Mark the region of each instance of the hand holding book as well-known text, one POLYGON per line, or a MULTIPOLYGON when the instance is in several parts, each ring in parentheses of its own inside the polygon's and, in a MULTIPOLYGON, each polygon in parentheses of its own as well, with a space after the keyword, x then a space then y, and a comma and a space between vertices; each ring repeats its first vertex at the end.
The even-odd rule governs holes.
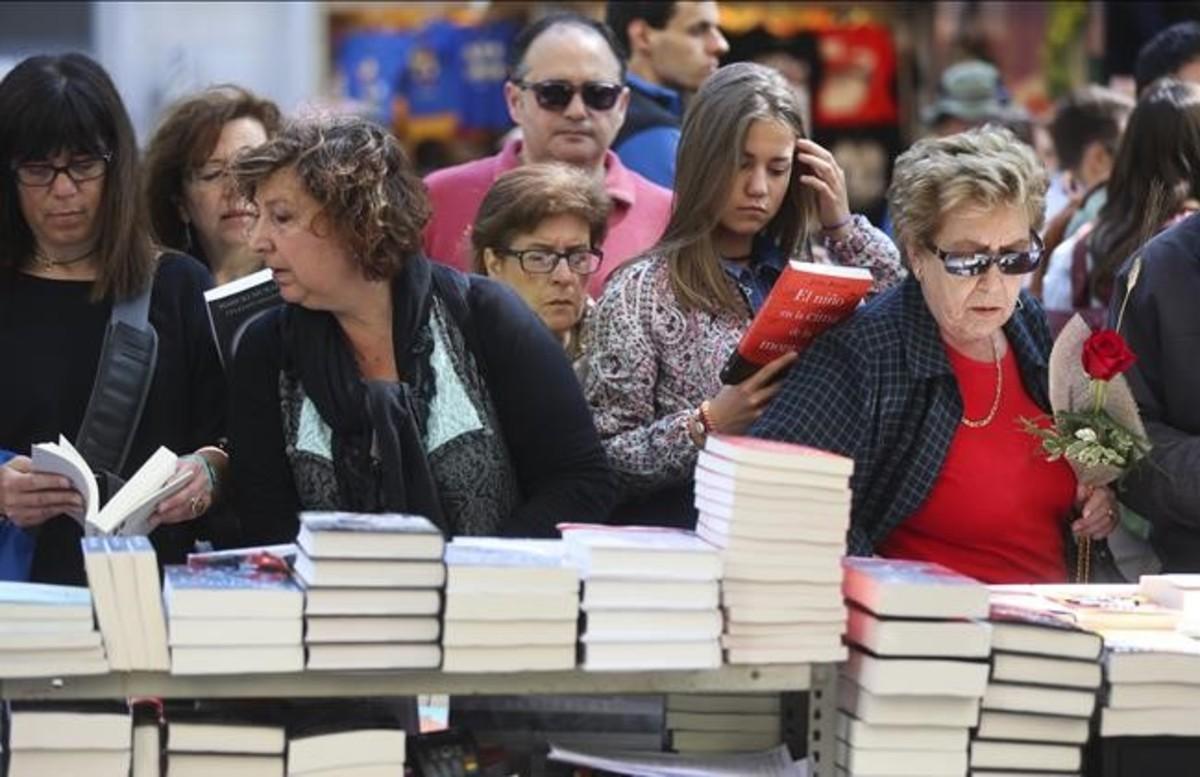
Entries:
POLYGON ((760 416, 781 386, 778 380, 798 358, 796 352, 788 352, 773 359, 761 369, 735 385, 726 385, 708 402, 707 415, 711 427, 709 431, 727 434, 741 434, 760 416))
POLYGON ((36 526, 57 515, 65 513, 81 517, 85 499, 66 476, 33 471, 31 458, 24 456, 15 456, 0 468, 0 513, 17 525, 24 528, 36 526))

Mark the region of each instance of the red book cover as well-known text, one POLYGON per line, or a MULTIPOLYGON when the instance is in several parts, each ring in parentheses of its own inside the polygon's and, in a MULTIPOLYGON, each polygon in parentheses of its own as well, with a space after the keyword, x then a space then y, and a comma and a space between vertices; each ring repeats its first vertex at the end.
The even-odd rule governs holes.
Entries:
POLYGON ((721 380, 727 384, 737 384, 775 358, 790 351, 801 351, 819 334, 849 317, 874 284, 869 269, 793 261, 785 268, 722 371, 721 380))

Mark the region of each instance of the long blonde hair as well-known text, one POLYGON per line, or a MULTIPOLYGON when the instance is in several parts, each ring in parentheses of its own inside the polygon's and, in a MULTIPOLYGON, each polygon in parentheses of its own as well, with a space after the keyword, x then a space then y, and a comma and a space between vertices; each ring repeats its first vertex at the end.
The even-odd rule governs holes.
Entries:
MULTIPOLYGON (((713 237, 743 155, 748 128, 756 120, 777 121, 789 127, 798 137, 806 137, 801 103, 784 78, 772 69, 753 63, 734 63, 721 68, 706 80, 691 102, 683 121, 677 156, 674 205, 671 217, 655 252, 667 256, 671 286, 681 309, 747 315, 745 303, 725 274, 713 237)), ((787 192, 779 210, 763 230, 789 258, 806 246, 817 220, 816 193, 799 184, 800 165, 794 162, 787 192)))

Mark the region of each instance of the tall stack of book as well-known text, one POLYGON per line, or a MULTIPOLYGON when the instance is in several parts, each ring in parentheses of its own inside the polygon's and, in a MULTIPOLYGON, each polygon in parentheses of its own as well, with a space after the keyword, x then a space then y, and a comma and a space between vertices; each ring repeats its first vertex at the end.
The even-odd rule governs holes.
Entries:
POLYGON ((392 728, 359 728, 316 733, 305 733, 288 737, 286 777, 334 777, 400 775, 405 774, 406 752, 405 730, 392 728))
POLYGON ((851 607, 846 636, 851 647, 841 680, 835 762, 849 776, 891 777, 905 775, 928 777, 962 777, 968 768, 968 731, 976 722, 981 699, 987 684, 990 629, 982 620, 988 613, 988 592, 984 585, 934 563, 870 558, 846 558, 844 592, 851 607))
POLYGON ((704 669, 721 666, 720 637, 723 623, 712 590, 721 578, 721 562, 716 548, 689 531, 656 527, 613 527, 583 524, 561 524, 560 528, 570 555, 583 577, 584 623, 581 638, 584 670, 704 669))
POLYGON ((109 667, 101 637, 94 624, 92 597, 88 588, 30 583, 0 581, 0 676, 8 678, 95 674, 106 673, 109 667))
POLYGON ((394 514, 360 514, 333 512, 302 512, 295 569, 308 597, 305 638, 308 669, 370 669, 437 668, 442 658, 438 640, 440 626, 435 613, 440 589, 446 577, 442 560, 444 541, 440 531, 425 517, 394 514))
POLYGON ((722 641, 728 664, 794 663, 843 660, 846 655, 841 639, 847 616, 841 593, 842 572, 839 561, 845 552, 845 535, 849 522, 851 499, 849 484, 853 460, 802 446, 740 437, 709 435, 695 469, 695 505, 699 514, 696 533, 720 549, 724 570, 721 593, 726 625, 722 641))
POLYGON ((196 711, 186 711, 176 708, 168 708, 167 735, 167 750, 168 776, 173 777, 208 777, 212 775, 236 775, 240 777, 283 777, 285 770, 285 755, 286 739, 284 726, 259 722, 238 722, 227 717, 196 711))
POLYGON ((666 726, 672 750, 682 753, 711 753, 760 751, 779 746, 782 741, 782 717, 780 695, 776 694, 669 694, 666 698, 666 726))
POLYGON ((527 540, 488 538, 457 538, 446 547, 445 560, 447 565, 443 638, 443 670, 449 672, 505 672, 563 670, 575 667, 579 577, 577 570, 565 561, 562 543, 556 540, 527 540))
POLYGON ((1083 766, 1082 749, 1089 737, 1089 720, 1095 708, 1101 677, 1099 659, 1102 641, 1098 635, 1078 627, 1073 616, 1049 600, 1012 593, 1011 587, 995 586, 991 589, 990 619, 993 630, 992 670, 979 723, 972 740, 971 761, 973 773, 990 774, 1014 770, 1032 773, 1079 773, 1083 766))
POLYGON ((88 775, 92 777, 128 777, 131 763, 132 719, 128 705, 123 702, 11 702, 7 724, 8 777, 45 777, 49 775, 88 775))
POLYGON ((1105 690, 1099 729, 1100 737, 1200 737, 1200 641, 1194 638, 1200 616, 1200 575, 1169 574, 1142 576, 1138 592, 1155 606, 1170 609, 1157 624, 1143 618, 1138 629, 1104 630, 1105 690), (1170 615, 1176 616, 1177 627, 1170 628, 1170 615))
POLYGON ((163 597, 168 615, 172 674, 225 674, 294 672, 304 669, 303 648, 301 637, 303 594, 287 572, 234 563, 226 565, 182 565, 165 567, 163 597))

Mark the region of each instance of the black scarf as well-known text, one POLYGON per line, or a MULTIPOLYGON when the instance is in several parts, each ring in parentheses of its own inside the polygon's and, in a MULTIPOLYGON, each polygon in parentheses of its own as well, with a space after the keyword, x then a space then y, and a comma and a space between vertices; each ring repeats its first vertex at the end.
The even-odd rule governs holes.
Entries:
POLYGON ((446 531, 442 507, 423 444, 426 406, 413 388, 427 370, 431 344, 428 327, 432 299, 431 270, 428 260, 419 255, 408 258, 392 284, 392 328, 394 355, 401 380, 397 383, 363 380, 342 329, 332 314, 288 304, 283 319, 283 339, 290 366, 321 416, 332 430, 332 454, 340 501, 348 511, 360 512, 400 512, 423 515, 446 531))

